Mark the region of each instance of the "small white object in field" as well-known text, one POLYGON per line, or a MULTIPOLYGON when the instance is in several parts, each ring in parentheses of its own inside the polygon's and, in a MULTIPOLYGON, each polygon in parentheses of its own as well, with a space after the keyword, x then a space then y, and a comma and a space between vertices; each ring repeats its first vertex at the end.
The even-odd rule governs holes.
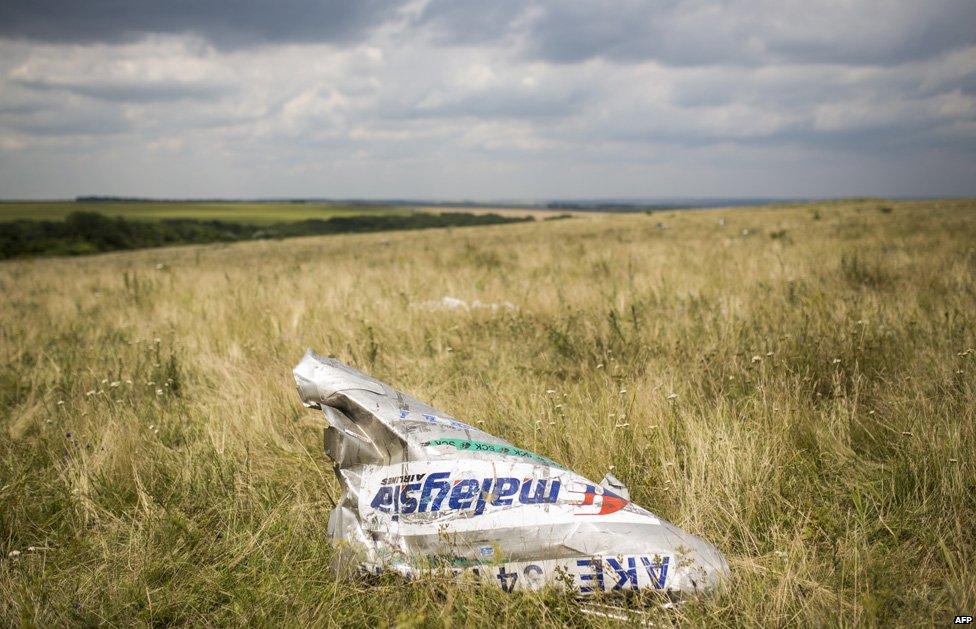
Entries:
POLYGON ((416 307, 429 310, 479 310, 483 309, 492 310, 496 310, 503 309, 511 311, 515 311, 519 310, 518 306, 509 302, 495 302, 487 303, 476 300, 469 302, 450 296, 445 296, 439 300, 435 300, 420 302, 413 305, 416 307))

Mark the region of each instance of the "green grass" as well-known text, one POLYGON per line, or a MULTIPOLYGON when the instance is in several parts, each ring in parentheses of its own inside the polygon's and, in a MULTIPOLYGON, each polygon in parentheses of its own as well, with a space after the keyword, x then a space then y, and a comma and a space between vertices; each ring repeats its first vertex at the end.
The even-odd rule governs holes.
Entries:
POLYGON ((5 625, 110 625, 607 626, 571 596, 553 592, 514 594, 436 579, 353 581, 336 578, 326 524, 337 487, 321 446, 321 419, 299 403, 290 371, 307 346, 333 355, 484 429, 596 479, 613 465, 637 503, 716 544, 729 560, 732 576, 725 592, 669 610, 647 607, 656 626, 909 626, 947 624, 976 605, 976 200, 905 202, 858 201, 777 208, 674 212, 443 230, 350 235, 145 250, 66 259, 0 262, 0 622, 5 625), (445 297, 517 304, 518 310, 428 310, 423 303, 445 297))
POLYGON ((82 202, 64 201, 60 202, 0 202, 0 222, 20 219, 43 220, 63 220, 68 214, 79 211, 94 212, 109 216, 118 216, 130 220, 152 221, 169 218, 212 220, 263 225, 280 222, 290 222, 311 219, 326 219, 337 216, 350 216, 367 213, 405 214, 411 212, 411 208, 395 206, 310 203, 258 203, 238 202, 216 203, 178 202, 82 202))

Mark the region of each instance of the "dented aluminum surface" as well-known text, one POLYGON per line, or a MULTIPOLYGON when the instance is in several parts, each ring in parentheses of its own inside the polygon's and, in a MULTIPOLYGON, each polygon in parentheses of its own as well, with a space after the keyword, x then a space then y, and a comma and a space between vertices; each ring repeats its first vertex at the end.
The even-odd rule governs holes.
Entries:
POLYGON ((389 570, 409 576, 432 570, 468 575, 510 591, 551 585, 586 592, 626 590, 657 590, 678 593, 704 592, 715 588, 728 574, 727 562, 716 548, 632 503, 624 485, 609 473, 599 485, 552 461, 462 422, 333 359, 321 357, 309 350, 293 372, 304 405, 323 410, 326 420, 325 451, 332 458, 343 493, 327 524, 329 533, 339 544, 342 567, 374 572, 389 570))

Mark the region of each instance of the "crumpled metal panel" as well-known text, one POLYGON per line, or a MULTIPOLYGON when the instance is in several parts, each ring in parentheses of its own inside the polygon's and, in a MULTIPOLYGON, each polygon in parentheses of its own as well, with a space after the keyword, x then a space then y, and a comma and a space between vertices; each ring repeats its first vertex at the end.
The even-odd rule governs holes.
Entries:
POLYGON ((626 486, 610 474, 597 484, 543 456, 533 453, 456 419, 334 359, 319 357, 310 349, 293 371, 303 404, 323 411, 328 424, 325 433, 325 451, 332 460, 343 492, 329 519, 328 532, 338 544, 340 569, 373 572, 392 570, 409 577, 429 570, 469 575, 509 591, 553 585, 585 593, 622 590, 657 590, 675 593, 692 593, 713 590, 728 574, 727 562, 716 548, 631 502, 626 486))

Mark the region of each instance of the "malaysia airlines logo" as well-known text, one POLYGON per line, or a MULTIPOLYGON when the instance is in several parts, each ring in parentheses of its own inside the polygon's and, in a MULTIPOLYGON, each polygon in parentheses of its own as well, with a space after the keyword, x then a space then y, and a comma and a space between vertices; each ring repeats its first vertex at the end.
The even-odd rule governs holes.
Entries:
POLYGON ((558 478, 550 479, 503 477, 450 479, 450 472, 435 472, 427 474, 414 474, 385 478, 370 502, 370 507, 380 512, 395 515, 456 510, 472 510, 474 515, 481 515, 489 506, 536 505, 559 503, 561 493, 563 503, 575 506, 576 515, 606 515, 620 511, 630 502, 602 486, 573 482, 564 487, 562 480, 558 478))
POLYGON ((481 515, 488 505, 497 506, 510 506, 517 502, 524 505, 555 503, 559 495, 561 484, 559 480, 505 477, 479 479, 475 478, 456 479, 451 483, 449 471, 436 473, 411 475, 417 478, 414 482, 379 487, 370 504, 372 508, 384 513, 403 514, 474 509, 474 515, 481 515))

